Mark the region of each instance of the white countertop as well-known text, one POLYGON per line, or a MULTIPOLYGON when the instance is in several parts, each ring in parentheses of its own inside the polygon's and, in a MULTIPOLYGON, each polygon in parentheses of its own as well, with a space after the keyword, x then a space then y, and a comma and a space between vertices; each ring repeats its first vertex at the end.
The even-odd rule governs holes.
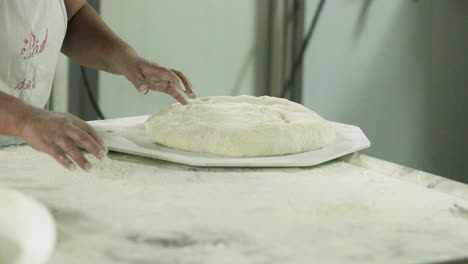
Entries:
POLYGON ((356 154, 312 168, 242 169, 198 168, 111 152, 108 159, 101 162, 93 160, 94 166, 90 173, 65 171, 49 157, 26 146, 0 149, 0 184, 34 197, 47 206, 56 220, 59 234, 57 249, 49 264, 78 263, 100 264, 115 263, 141 264, 158 263, 410 263, 423 263, 468 257, 468 190, 467 185, 370 157, 356 154))

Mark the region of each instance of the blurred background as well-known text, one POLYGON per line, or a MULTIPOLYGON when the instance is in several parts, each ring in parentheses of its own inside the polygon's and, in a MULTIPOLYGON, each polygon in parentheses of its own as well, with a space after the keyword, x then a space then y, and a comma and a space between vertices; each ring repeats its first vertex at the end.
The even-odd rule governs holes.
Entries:
MULTIPOLYGON (((468 42, 468 1, 462 0, 391 0, 336 0, 330 1, 308 0, 197 0, 95 0, 90 2, 114 31, 132 45, 142 56, 159 64, 180 70, 188 76, 200 96, 229 95, 262 95, 283 96, 303 104, 329 120, 357 125, 363 129, 373 144, 365 154, 468 183, 466 145, 467 140, 468 42), (317 20, 305 53, 300 56, 314 16, 317 20)), ((158 93, 140 95, 125 78, 87 69, 89 86, 106 118, 111 118, 150 114, 173 103, 171 97, 158 93)), ((51 103, 53 110, 73 113, 86 120, 95 120, 97 116, 83 86, 83 77, 78 66, 62 56, 59 62, 51 103)))

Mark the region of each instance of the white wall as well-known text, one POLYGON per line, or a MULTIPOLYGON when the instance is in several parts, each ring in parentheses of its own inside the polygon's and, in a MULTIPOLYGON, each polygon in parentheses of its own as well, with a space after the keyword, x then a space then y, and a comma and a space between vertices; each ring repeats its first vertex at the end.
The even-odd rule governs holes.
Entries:
MULTIPOLYGON (((260 95, 264 93, 266 83, 267 39, 268 0, 242 0, 230 1, 208 0, 160 0, 156 1, 140 0, 101 0, 101 13, 103 18, 114 31, 127 41, 144 57, 165 66, 180 70, 188 76, 200 96, 250 94, 260 95)), ((141 95, 122 77, 101 73, 99 77, 100 97, 99 102, 107 118, 148 114, 175 102, 171 97, 160 93, 152 93, 145 96, 141 95)))
MULTIPOLYGON (((306 57, 305 67, 304 104, 332 120, 355 124, 362 128, 374 144, 368 154, 409 166, 457 179, 467 181, 467 156, 466 145, 467 125, 468 46, 468 1, 458 0, 435 1, 383 0, 366 1, 335 0, 326 2, 322 16, 306 57)), ((307 18, 312 18, 317 0, 309 0, 307 8, 307 18)))

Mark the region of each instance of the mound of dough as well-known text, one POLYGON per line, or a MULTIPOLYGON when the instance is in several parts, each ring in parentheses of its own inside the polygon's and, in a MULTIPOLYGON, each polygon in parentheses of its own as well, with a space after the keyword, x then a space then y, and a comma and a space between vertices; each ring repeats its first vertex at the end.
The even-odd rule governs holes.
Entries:
POLYGON ((314 112, 299 104, 280 98, 264 96, 260 97, 244 96, 222 96, 208 97, 191 100, 189 105, 175 104, 152 115, 145 123, 147 137, 156 143, 185 151, 209 153, 225 156, 240 157, 271 156, 303 152, 317 149, 329 145, 335 138, 335 132, 330 123, 314 112))

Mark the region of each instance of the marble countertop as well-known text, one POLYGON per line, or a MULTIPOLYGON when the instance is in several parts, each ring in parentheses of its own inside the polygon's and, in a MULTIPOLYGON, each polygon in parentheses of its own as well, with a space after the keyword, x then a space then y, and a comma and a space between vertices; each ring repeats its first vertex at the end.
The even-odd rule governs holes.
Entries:
POLYGON ((426 263, 468 257, 468 185, 363 155, 355 154, 311 168, 242 169, 198 168, 112 152, 104 161, 93 160, 93 169, 88 173, 80 171, 70 172, 63 169, 49 157, 26 146, 0 149, 0 185, 17 190, 35 198, 48 207, 56 221, 58 233, 57 248, 48 264, 79 263, 99 264, 116 263, 140 264, 165 263, 236 263, 426 263))

